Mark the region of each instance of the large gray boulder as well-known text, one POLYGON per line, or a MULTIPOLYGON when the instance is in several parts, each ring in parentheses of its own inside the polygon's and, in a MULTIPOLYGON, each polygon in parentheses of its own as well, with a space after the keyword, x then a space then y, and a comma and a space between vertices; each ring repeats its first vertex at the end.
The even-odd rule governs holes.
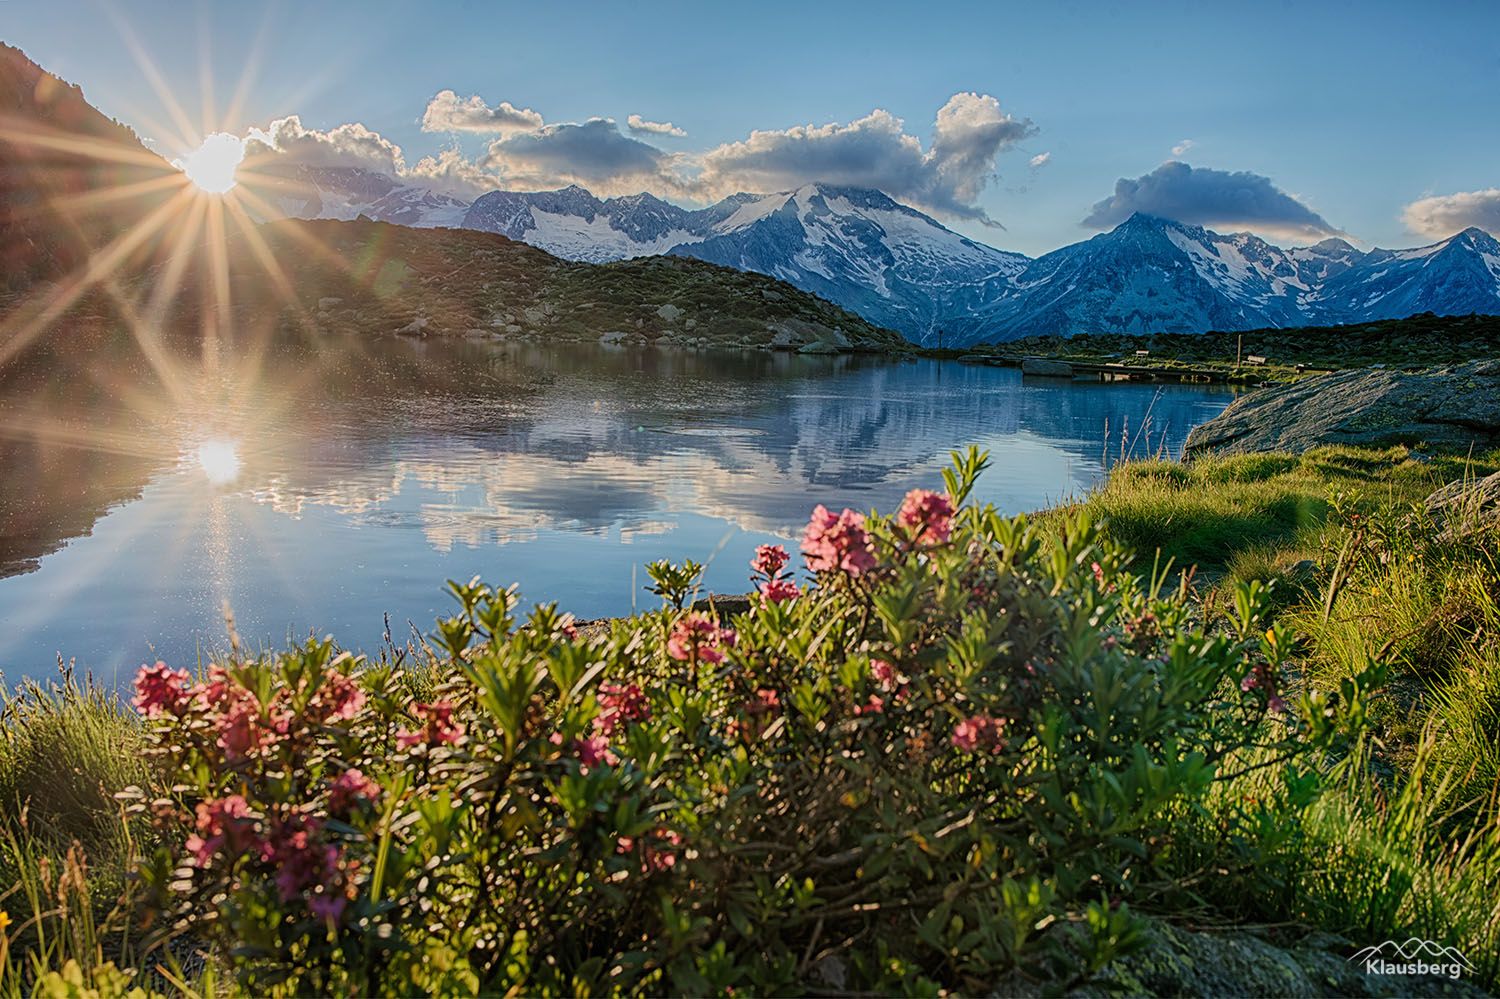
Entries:
POLYGON ((1185 445, 1186 455, 1280 451, 1301 452, 1324 444, 1383 445, 1424 443, 1448 447, 1500 445, 1500 360, 1488 360, 1416 372, 1364 369, 1337 372, 1254 392, 1237 400, 1219 416, 1192 431, 1185 445))

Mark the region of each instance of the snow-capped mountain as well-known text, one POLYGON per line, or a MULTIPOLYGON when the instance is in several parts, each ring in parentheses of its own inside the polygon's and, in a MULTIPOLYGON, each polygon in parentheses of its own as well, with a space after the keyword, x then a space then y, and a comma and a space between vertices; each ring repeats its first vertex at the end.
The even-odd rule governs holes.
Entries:
POLYGON ((954 233, 931 218, 876 191, 813 185, 772 195, 734 195, 702 210, 685 210, 647 194, 601 200, 578 186, 542 193, 491 192, 474 201, 463 221, 464 226, 501 233, 570 259, 598 262, 661 253, 692 257, 778 277, 917 340, 929 340, 950 321, 992 304, 1006 289, 1005 279, 1025 266, 1028 258, 989 247, 954 233))
POLYGON ((1362 255, 1357 264, 1331 277, 1318 291, 1313 310, 1320 322, 1352 322, 1403 317, 1427 311, 1439 314, 1500 313, 1500 240, 1473 226, 1445 240, 1423 247, 1404 250, 1377 249, 1362 255))
POLYGON ((1000 342, 1039 333, 1120 332, 1193 332, 1363 322, 1429 312, 1440 314, 1500 313, 1500 243, 1479 229, 1471 229, 1431 246, 1411 250, 1362 252, 1340 239, 1326 240, 1314 246, 1284 250, 1248 233, 1225 234, 1138 213, 1113 230, 1037 258, 1012 278, 1010 292, 996 296, 994 306, 955 326, 954 343, 1000 342))
POLYGON ((352 219, 358 215, 417 227, 460 226, 499 233, 567 259, 600 262, 663 254, 692 257, 782 279, 921 343, 960 346, 1045 334, 1089 332, 1185 332, 1358 322, 1431 311, 1439 314, 1500 313, 1500 244, 1478 228, 1418 249, 1361 251, 1340 238, 1286 250, 1248 233, 1223 233, 1138 213, 1108 232, 1033 259, 976 242, 877 191, 815 184, 771 195, 737 194, 703 209, 686 209, 648 194, 600 199, 577 185, 549 192, 492 191, 470 203, 358 169, 301 168, 277 182, 271 200, 288 216, 352 219))
POLYGON ((1014 339, 1040 332, 1067 333, 1108 330, 1119 332, 1183 332, 1285 325, 1298 311, 1296 297, 1306 291, 1293 264, 1277 248, 1249 234, 1226 235, 1137 213, 1113 230, 1037 258, 1011 279, 1009 293, 998 297, 995 307, 959 325, 959 343, 1014 339))
POLYGON ((1010 281, 1029 261, 1025 256, 995 249, 954 233, 931 218, 876 191, 809 184, 795 191, 758 198, 746 198, 701 241, 681 244, 670 252, 771 275, 843 306, 880 325, 895 329, 917 342, 935 343, 956 320, 990 308, 1010 292, 1010 281))
POLYGON ((469 202, 416 185, 405 184, 382 173, 351 167, 313 167, 300 165, 287 170, 275 164, 256 168, 254 186, 260 202, 269 205, 284 216, 308 219, 332 219, 351 220, 363 214, 371 219, 421 228, 440 227, 459 227, 469 206, 469 202))
POLYGON ((565 259, 600 262, 663 254, 684 243, 700 241, 711 232, 714 223, 735 210, 740 202, 730 198, 704 210, 687 210, 645 193, 602 200, 576 184, 557 191, 529 193, 494 191, 481 196, 470 206, 461 224, 465 227, 498 233, 530 244, 565 259))

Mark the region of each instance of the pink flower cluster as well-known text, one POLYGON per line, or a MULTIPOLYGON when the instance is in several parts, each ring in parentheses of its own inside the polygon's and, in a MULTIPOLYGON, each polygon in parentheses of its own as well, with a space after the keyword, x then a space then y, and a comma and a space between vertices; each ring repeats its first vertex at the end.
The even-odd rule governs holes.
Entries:
MULTIPOLYGON (((133 704, 147 718, 173 716, 180 719, 190 715, 207 722, 207 730, 214 734, 215 744, 232 759, 243 759, 264 749, 290 733, 295 722, 290 691, 281 691, 266 705, 225 667, 211 664, 203 681, 194 684, 186 670, 172 670, 160 661, 152 665, 142 665, 136 677, 133 704)), ((356 678, 336 670, 326 671, 308 702, 302 721, 316 726, 354 719, 365 703, 365 692, 356 678)))
POLYGON ((223 798, 199 803, 196 808, 195 832, 188 837, 185 845, 198 867, 206 867, 215 855, 221 851, 231 856, 242 855, 257 845, 259 840, 259 821, 251 814, 244 796, 230 795, 223 798))
POLYGON ((413 715, 424 724, 416 730, 402 728, 397 733, 396 739, 399 746, 406 748, 422 745, 430 748, 442 745, 455 745, 461 741, 465 731, 463 726, 452 720, 454 706, 450 701, 441 700, 431 703, 416 703, 413 708, 413 715))
POLYGON ((681 661, 720 663, 725 659, 724 649, 733 647, 737 641, 737 633, 732 629, 720 628, 715 620, 704 614, 691 612, 678 619, 669 637, 667 651, 672 658, 681 661))
POLYGON ((751 561, 752 576, 763 598, 770 603, 779 603, 796 598, 800 593, 799 586, 784 573, 790 557, 781 545, 762 545, 757 548, 755 557, 751 561), (756 576, 763 577, 763 581, 756 580, 756 576))
POLYGON ((649 720, 651 714, 649 704, 642 688, 634 683, 605 682, 600 685, 599 702, 601 711, 594 721, 595 731, 608 739, 623 722, 639 722, 649 720))
POLYGON ((728 722, 727 729, 730 738, 748 741, 758 737, 775 717, 781 713, 782 707, 778 692, 774 689, 761 687, 742 704, 741 710, 744 717, 732 719, 728 722))
POLYGON ((815 572, 832 571, 840 568, 851 576, 857 576, 874 568, 876 564, 872 541, 865 529, 865 515, 846 508, 837 516, 821 504, 815 507, 804 533, 801 549, 810 569, 815 572))
POLYGON ((620 760, 611 749, 607 738, 599 733, 594 735, 581 737, 575 741, 573 748, 577 755, 581 766, 581 771, 586 775, 590 769, 600 766, 616 766, 620 760))
POLYGON ((191 698, 191 678, 187 670, 172 670, 163 662, 159 661, 152 665, 142 665, 135 679, 136 694, 132 702, 135 708, 148 718, 157 717, 163 714, 181 715, 191 698))
MULTIPOLYGON (((251 812, 245 799, 237 794, 200 803, 196 809, 195 831, 184 844, 198 868, 210 867, 218 857, 232 864, 243 858, 254 858, 274 869, 279 901, 286 903, 302 898, 314 916, 328 920, 339 920, 354 889, 348 877, 354 865, 346 863, 338 846, 321 840, 322 822, 297 810, 277 820, 265 822, 251 812)), ((358 776, 358 770, 345 773, 358 776)))
POLYGON ((962 752, 971 753, 983 750, 997 752, 1003 747, 1003 732, 1005 721, 982 714, 972 716, 959 722, 955 727, 951 739, 952 744, 962 752))
POLYGON ((1258 662, 1249 673, 1243 678, 1240 685, 1242 692, 1249 692, 1256 689, 1263 689, 1267 695, 1267 708, 1274 713, 1283 713, 1286 709, 1286 703, 1277 691, 1275 678, 1267 664, 1258 662))
POLYGON ((906 529, 917 545, 936 545, 946 543, 951 536, 952 520, 955 510, 951 499, 947 494, 918 489, 914 489, 907 493, 897 515, 897 522, 906 529))
POLYGON ((331 814, 346 815, 362 802, 373 802, 377 800, 381 790, 379 784, 367 777, 358 768, 350 768, 342 773, 331 783, 328 801, 328 808, 331 814))
POLYGON ((898 689, 902 681, 894 665, 885 660, 872 658, 870 663, 871 675, 884 691, 892 692, 898 689))
POLYGON ((683 839, 677 832, 659 827, 638 841, 632 837, 621 836, 617 839, 616 852, 620 854, 628 854, 633 852, 639 847, 641 858, 641 873, 648 873, 669 870, 676 866, 677 858, 676 848, 682 845, 683 839))
POLYGON ((781 545, 761 545, 756 548, 756 553, 751 563, 752 571, 772 579, 778 577, 791 558, 781 545))

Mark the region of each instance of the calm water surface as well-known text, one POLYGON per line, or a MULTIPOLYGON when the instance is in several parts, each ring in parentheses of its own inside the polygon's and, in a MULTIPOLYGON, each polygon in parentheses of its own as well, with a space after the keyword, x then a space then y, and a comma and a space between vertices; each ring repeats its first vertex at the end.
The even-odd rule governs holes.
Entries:
POLYGON ((710 589, 742 593, 754 545, 794 539, 813 504, 889 509, 913 486, 938 487, 949 450, 973 443, 993 453, 977 495, 1011 513, 1035 509, 1089 488, 1101 475, 1107 425, 1117 451, 1121 427, 1175 451, 1189 430, 1228 405, 1229 392, 1194 386, 1107 385, 1023 380, 1017 371, 940 362, 705 352, 638 351, 396 340, 350 341, 277 349, 200 377, 197 389, 148 399, 69 388, 4 399, 0 465, 0 544, 0 577, 0 668, 8 680, 51 673, 59 654, 116 683, 147 657, 185 664, 224 644, 223 605, 231 606, 241 635, 255 647, 331 631, 349 648, 377 648, 388 616, 398 639, 452 609, 441 584, 449 578, 518 582, 527 601, 556 600, 582 618, 610 615, 653 604, 639 566, 656 557, 707 561, 710 589))

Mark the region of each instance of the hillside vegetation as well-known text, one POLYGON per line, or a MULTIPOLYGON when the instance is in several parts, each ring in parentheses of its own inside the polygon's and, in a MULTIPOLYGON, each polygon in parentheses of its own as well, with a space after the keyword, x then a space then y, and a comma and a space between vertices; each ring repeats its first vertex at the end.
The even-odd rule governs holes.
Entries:
POLYGON ((1241 332, 1161 333, 1136 335, 1084 333, 1069 337, 1049 336, 1028 337, 991 348, 989 352, 1018 356, 1039 356, 1098 363, 1118 361, 1151 366, 1183 366, 1233 370, 1239 357, 1242 370, 1266 377, 1295 377, 1297 365, 1323 370, 1382 364, 1390 367, 1413 368, 1455 364, 1486 357, 1500 357, 1500 315, 1440 316, 1427 313, 1406 318, 1339 326, 1272 328, 1241 332), (1251 355, 1267 359, 1264 366, 1243 361, 1251 355), (1150 352, 1145 358, 1136 356, 1141 349, 1150 352))
POLYGON ((22 691, 1 716, 0 790, 17 804, 0 812, 11 929, 0 989, 16 993, 74 982, 261 994, 958 992, 1121 991, 1132 994, 1469 994, 1500 979, 1500 822, 1494 797, 1500 583, 1491 536, 1427 516, 1419 502, 1433 484, 1500 468, 1500 453, 1476 461, 1393 450, 1324 449, 1310 453, 1126 464, 1077 507, 1012 519, 964 502, 982 458, 961 454, 941 493, 917 490, 888 518, 814 509, 804 538, 805 576, 773 547, 758 552, 749 575, 759 594, 739 613, 689 609, 699 566, 650 565, 661 608, 584 633, 551 606, 523 613, 514 594, 475 582, 452 585, 457 610, 426 641, 364 661, 321 641, 196 672, 160 665, 141 670, 133 711, 77 685, 22 691), (1344 960, 1358 946, 1414 935, 1460 951, 1465 980, 1366 977, 1344 960), (67 780, 44 778, 41 759, 62 762, 67 780))
MULTIPOLYGON (((644 345, 717 346, 841 351, 902 349, 906 342, 896 333, 876 327, 848 312, 772 278, 687 259, 647 258, 601 265, 564 261, 504 236, 468 230, 438 229, 420 230, 364 220, 350 222, 283 220, 229 242, 228 275, 235 315, 242 327, 268 323, 292 331, 361 334, 452 335, 644 345), (275 260, 300 260, 299 266, 276 272, 265 267, 266 252, 275 260)), ((191 320, 199 295, 181 295, 185 317, 191 320)), ((213 281, 211 261, 197 270, 196 280, 213 281)))

